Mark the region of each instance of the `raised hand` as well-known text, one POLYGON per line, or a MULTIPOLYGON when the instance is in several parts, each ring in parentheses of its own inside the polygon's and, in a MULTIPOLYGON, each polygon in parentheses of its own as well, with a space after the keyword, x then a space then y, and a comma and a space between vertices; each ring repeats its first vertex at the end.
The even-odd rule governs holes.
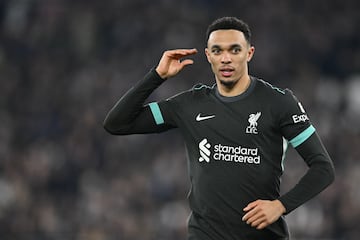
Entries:
POLYGON ((190 59, 183 59, 183 58, 197 53, 197 49, 177 49, 173 50, 169 50, 164 52, 157 67, 156 66, 156 70, 160 77, 164 79, 166 79, 174 76, 182 70, 186 65, 190 65, 194 63, 194 61, 190 59))

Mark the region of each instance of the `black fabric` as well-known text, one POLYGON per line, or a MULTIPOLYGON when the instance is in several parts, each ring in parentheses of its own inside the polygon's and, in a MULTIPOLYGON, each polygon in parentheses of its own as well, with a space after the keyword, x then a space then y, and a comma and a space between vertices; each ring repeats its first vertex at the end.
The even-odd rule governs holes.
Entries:
POLYGON ((157 133, 165 131, 174 127, 167 124, 157 125, 155 122, 149 106, 143 104, 146 100, 157 87, 162 84, 164 80, 158 75, 153 68, 149 73, 123 96, 108 113, 104 121, 104 128, 110 133, 116 135, 141 134, 148 133, 157 133))
POLYGON ((315 133, 306 141, 300 145, 296 148, 297 152, 301 155, 304 160, 309 167, 309 169, 296 186, 278 199, 282 202, 286 209, 286 213, 289 213, 299 206, 307 201, 319 193, 323 189, 329 185, 334 179, 334 167, 332 162, 317 133, 315 133))
POLYGON ((251 85, 242 95, 231 98, 224 98, 217 93, 216 86, 198 85, 191 89, 168 99, 156 103, 164 123, 156 124, 152 111, 144 102, 148 97, 163 81, 153 69, 143 80, 139 82, 121 98, 109 113, 104 122, 105 129, 113 134, 127 134, 160 132, 177 127, 183 135, 187 149, 191 190, 189 196, 190 209, 195 213, 189 221, 189 239, 205 240, 210 239, 287 239, 289 234, 283 217, 264 230, 260 231, 242 222, 243 208, 249 203, 257 199, 272 200, 279 199, 286 208, 287 214, 320 192, 334 180, 334 169, 330 158, 316 133, 302 135, 308 129, 313 127, 300 103, 290 90, 283 90, 255 77, 251 77, 251 85), (285 154, 285 143, 299 136, 302 136, 300 144, 295 147, 309 167, 309 169, 299 183, 285 195, 280 196, 280 182, 283 169, 283 158, 285 154))

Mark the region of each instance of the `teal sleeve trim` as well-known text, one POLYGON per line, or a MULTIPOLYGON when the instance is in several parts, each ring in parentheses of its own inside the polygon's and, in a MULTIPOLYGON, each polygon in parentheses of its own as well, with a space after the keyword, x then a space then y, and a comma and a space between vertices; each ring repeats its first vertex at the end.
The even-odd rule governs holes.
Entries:
POLYGON ((291 145, 295 148, 300 145, 305 141, 315 132, 315 128, 311 125, 310 126, 298 135, 292 139, 290 141, 291 145))
POLYGON ((155 121, 157 125, 163 124, 164 122, 164 120, 160 109, 158 104, 159 103, 153 102, 149 104, 151 111, 153 115, 155 121))

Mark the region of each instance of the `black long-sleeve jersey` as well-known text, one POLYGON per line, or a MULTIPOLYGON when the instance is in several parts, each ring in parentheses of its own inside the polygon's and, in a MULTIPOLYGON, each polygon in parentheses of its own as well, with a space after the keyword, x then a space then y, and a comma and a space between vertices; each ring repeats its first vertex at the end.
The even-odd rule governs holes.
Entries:
POLYGON ((320 192, 334 180, 334 171, 332 162, 303 107, 290 90, 283 90, 255 77, 251 77, 251 84, 243 94, 233 97, 224 97, 219 94, 215 85, 211 87, 200 84, 169 99, 144 105, 147 98, 163 81, 153 69, 143 80, 139 82, 122 97, 109 113, 104 122, 105 129, 113 134, 155 133, 165 131, 172 128, 179 128, 184 138, 187 150, 191 186, 189 201, 192 214, 189 220, 189 239, 205 240, 234 239, 248 240, 281 239, 288 239, 289 234, 283 217, 263 230, 258 230, 241 221, 244 214, 243 208, 256 199, 280 200, 286 209, 287 214, 320 192), (310 168, 295 187, 280 197, 280 181, 283 170, 283 163, 288 142, 296 149, 310 168))

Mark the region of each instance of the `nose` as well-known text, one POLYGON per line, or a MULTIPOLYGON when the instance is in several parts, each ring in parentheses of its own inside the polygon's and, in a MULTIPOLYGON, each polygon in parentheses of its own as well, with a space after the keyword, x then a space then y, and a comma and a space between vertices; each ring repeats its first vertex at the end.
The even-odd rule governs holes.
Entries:
POLYGON ((227 52, 223 52, 221 59, 221 63, 226 64, 231 63, 231 57, 229 53, 227 52))

